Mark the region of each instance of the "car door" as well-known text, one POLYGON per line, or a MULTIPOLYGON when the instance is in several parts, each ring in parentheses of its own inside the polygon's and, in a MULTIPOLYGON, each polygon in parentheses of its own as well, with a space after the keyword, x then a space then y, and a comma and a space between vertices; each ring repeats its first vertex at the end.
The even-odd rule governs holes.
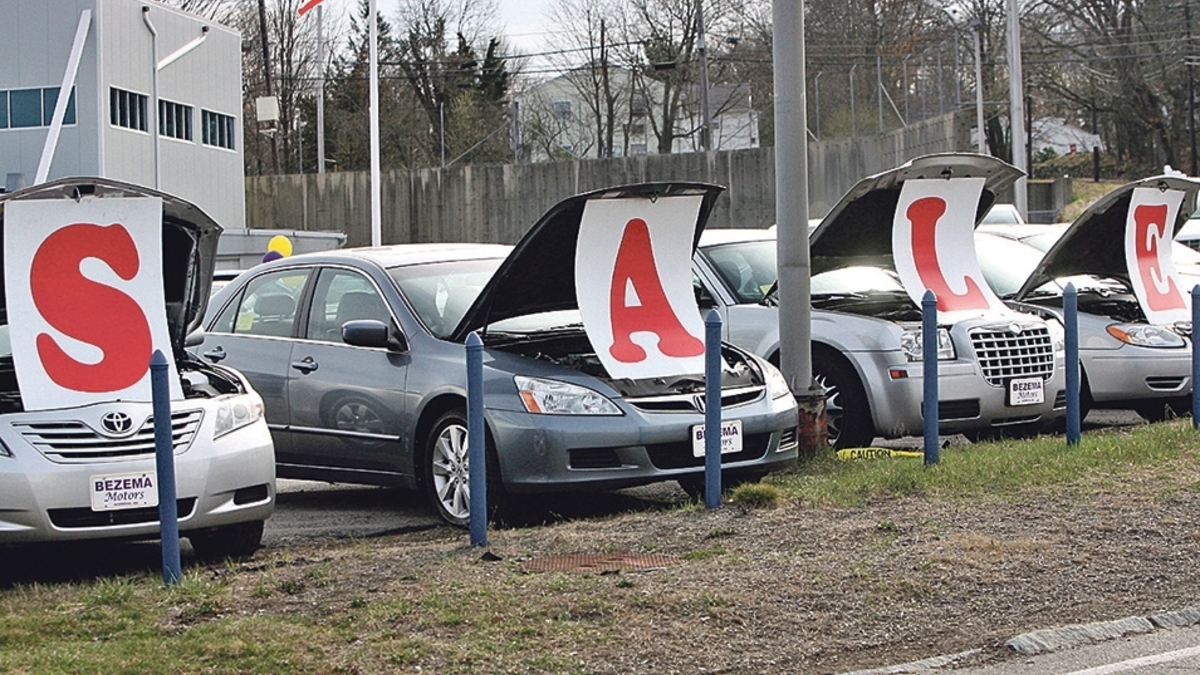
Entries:
POLYGON ((275 444, 277 463, 287 463, 291 447, 288 430, 289 404, 287 381, 296 326, 297 311, 307 282, 312 273, 311 268, 293 268, 261 274, 249 280, 207 328, 204 342, 198 351, 208 361, 235 368, 243 373, 263 399, 266 418, 275 444))
POLYGON ((400 329, 378 285, 363 271, 341 267, 325 267, 316 278, 301 336, 292 349, 288 383, 293 450, 301 462, 329 471, 329 475, 356 482, 390 484, 397 482, 397 476, 410 470, 409 449, 399 445, 403 436, 405 387, 410 354, 344 344, 340 329, 347 320, 376 319, 400 329))

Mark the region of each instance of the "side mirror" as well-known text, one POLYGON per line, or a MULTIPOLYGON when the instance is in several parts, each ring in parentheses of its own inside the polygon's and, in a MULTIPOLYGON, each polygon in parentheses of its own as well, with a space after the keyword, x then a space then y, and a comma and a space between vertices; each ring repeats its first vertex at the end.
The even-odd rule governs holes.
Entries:
POLYGON ((385 349, 395 352, 403 352, 408 350, 408 344, 402 333, 395 331, 387 324, 378 320, 370 319, 348 321, 343 324, 341 329, 343 342, 353 346, 385 349))
POLYGON ((185 337, 185 348, 196 347, 202 345, 204 342, 206 337, 206 333, 202 326, 185 337))
POLYGON ((716 300, 702 284, 693 284, 693 290, 697 306, 701 309, 706 309, 715 308, 717 304, 716 300))

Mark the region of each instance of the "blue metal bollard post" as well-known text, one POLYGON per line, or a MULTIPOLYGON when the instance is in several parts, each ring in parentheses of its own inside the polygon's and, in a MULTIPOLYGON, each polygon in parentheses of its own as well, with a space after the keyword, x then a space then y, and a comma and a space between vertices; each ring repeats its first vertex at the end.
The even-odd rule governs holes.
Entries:
POLYGON ((707 508, 713 509, 720 506, 721 498, 721 453, 722 431, 721 378, 721 319, 719 313, 714 309, 709 311, 705 319, 706 336, 705 345, 705 503, 707 508))
POLYGON ((937 299, 932 290, 927 290, 922 299, 922 337, 923 379, 924 462, 926 466, 940 462, 939 434, 938 375, 938 356, 937 299))
POLYGON ((1066 372, 1066 433, 1068 446, 1079 445, 1081 438, 1081 428, 1079 350, 1078 315, 1078 293, 1072 282, 1068 282, 1064 290, 1064 309, 1066 372))
POLYGON ((152 401, 160 530, 163 580, 166 585, 178 584, 181 579, 181 568, 176 485, 174 467, 174 446, 172 437, 169 377, 167 359, 161 350, 155 350, 150 361, 152 401))
POLYGON ((1200 329, 1200 285, 1195 285, 1191 291, 1192 307, 1192 332, 1191 336, 1192 344, 1192 417, 1194 429, 1200 429, 1200 396, 1197 395, 1196 386, 1197 379, 1200 375, 1200 348, 1197 344, 1197 334, 1200 329))
POLYGON ((470 545, 475 546, 487 546, 487 477, 484 423, 484 409, 482 365, 482 354, 483 344, 477 333, 473 332, 468 335, 466 342, 468 446, 468 482, 470 497, 470 545))

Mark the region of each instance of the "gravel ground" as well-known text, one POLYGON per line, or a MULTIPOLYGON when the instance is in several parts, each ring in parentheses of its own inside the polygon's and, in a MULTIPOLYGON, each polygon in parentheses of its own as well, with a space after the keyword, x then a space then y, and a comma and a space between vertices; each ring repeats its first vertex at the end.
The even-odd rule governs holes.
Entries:
MULTIPOLYGON (((943 502, 903 499, 856 508, 815 507, 796 503, 753 510, 730 504, 715 511, 655 506, 614 516, 491 531, 487 556, 468 546, 465 533, 444 527, 350 544, 327 544, 262 554, 241 569, 239 585, 250 589, 257 571, 268 567, 274 584, 296 579, 293 593, 260 598, 245 592, 243 612, 348 612, 365 597, 412 596, 468 588, 518 589, 523 617, 532 610, 563 612, 595 630, 575 638, 536 644, 546 655, 571 660, 580 673, 837 673, 980 649, 965 665, 1010 658, 1003 641, 1028 630, 1173 610, 1195 605, 1200 592, 1199 498, 1187 489, 1163 494, 1152 479, 1129 489, 1089 496, 1027 495, 1015 501, 943 502), (616 571, 529 572, 548 557, 569 554, 654 554, 653 568, 616 571), (301 583, 317 568, 338 570, 337 580, 319 585, 301 583)), ((433 643, 448 644, 470 638, 471 622, 452 627, 398 617, 393 630, 433 643)), ((464 672, 437 650, 414 664, 427 672, 464 672)), ((502 661, 478 671, 547 672, 502 661)), ((514 620, 511 609, 500 608, 496 620, 514 620)))

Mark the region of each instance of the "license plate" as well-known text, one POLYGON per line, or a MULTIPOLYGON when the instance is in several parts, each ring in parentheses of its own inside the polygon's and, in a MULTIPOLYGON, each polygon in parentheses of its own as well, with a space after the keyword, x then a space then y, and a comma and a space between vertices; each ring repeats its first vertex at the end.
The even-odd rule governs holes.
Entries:
MULTIPOLYGON (((739 453, 743 448, 743 433, 741 420, 724 421, 721 426, 721 454, 739 453)), ((693 442, 693 453, 695 457, 705 457, 705 425, 696 425, 691 428, 691 434, 693 442)))
POLYGON ((1008 387, 1008 405, 1013 406, 1032 405, 1044 403, 1044 384, 1042 378, 1017 378, 1010 381, 1008 387))
POLYGON ((156 476, 155 471, 118 474, 99 475, 90 477, 91 505, 93 511, 105 511, 158 506, 158 496, 156 476))

